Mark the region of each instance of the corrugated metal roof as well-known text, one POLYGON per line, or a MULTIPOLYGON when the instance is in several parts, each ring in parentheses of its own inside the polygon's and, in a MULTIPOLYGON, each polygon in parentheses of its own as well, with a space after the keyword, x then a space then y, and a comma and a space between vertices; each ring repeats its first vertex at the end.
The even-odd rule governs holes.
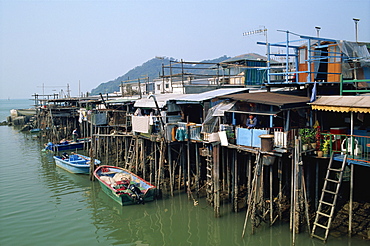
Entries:
POLYGON ((318 99, 312 103, 310 103, 313 109, 320 110, 340 112, 357 112, 370 113, 370 96, 323 96, 318 99))
POLYGON ((249 90, 248 88, 225 88, 221 89, 218 89, 197 94, 188 95, 182 98, 177 99, 177 104, 195 103, 199 103, 203 101, 209 100, 215 98, 226 95, 233 94, 249 90))
POLYGON ((262 92, 258 93, 245 93, 226 96, 219 97, 222 98, 228 98, 233 100, 247 102, 263 104, 270 105, 278 106, 281 108, 290 108, 297 107, 308 106, 307 103, 309 102, 310 98, 306 97, 277 93, 267 92, 262 92))
MULTIPOLYGON (((152 95, 156 97, 156 98, 158 105, 159 108, 164 108, 162 107, 166 106, 167 102, 171 100, 175 100, 183 97, 192 95, 194 94, 159 94, 157 95, 152 95)), ((145 98, 139 99, 135 102, 134 107, 143 108, 156 108, 154 98, 149 98, 149 96, 145 98)))

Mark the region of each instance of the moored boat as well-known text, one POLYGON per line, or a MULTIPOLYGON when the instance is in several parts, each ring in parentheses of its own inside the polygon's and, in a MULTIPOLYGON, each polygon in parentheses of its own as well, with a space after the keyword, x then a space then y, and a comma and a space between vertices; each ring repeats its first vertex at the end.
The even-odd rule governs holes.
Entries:
POLYGON ((140 204, 144 204, 144 202, 153 201, 155 197, 156 187, 135 174, 125 169, 119 167, 102 165, 98 167, 94 172, 94 175, 99 182, 103 191, 114 200, 120 204, 123 205, 140 204))
POLYGON ((36 115, 36 108, 29 108, 27 109, 14 109, 10 110, 11 116, 31 116, 36 115))
MULTIPOLYGON (((90 157, 85 156, 80 154, 74 154, 76 153, 69 155, 64 154, 61 156, 55 156, 53 157, 57 166, 68 171, 72 173, 79 174, 89 174, 90 170, 90 157)), ((100 165, 101 162, 99 160, 95 159, 95 161, 94 159, 95 165, 100 165)))
POLYGON ((70 141, 66 141, 56 144, 50 142, 45 145, 45 150, 56 151, 54 152, 61 151, 70 150, 83 149, 85 144, 91 140, 87 139, 86 140, 78 141, 79 142, 70 141))

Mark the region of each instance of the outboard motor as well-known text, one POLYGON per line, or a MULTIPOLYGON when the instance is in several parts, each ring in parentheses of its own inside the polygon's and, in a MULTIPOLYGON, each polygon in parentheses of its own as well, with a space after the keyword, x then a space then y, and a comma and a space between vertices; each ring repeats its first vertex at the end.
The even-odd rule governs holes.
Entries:
POLYGON ((140 195, 141 194, 141 190, 139 188, 132 184, 131 185, 130 183, 129 188, 133 193, 134 194, 135 194, 137 201, 138 204, 142 203, 143 204, 144 204, 144 200, 143 199, 140 195))
POLYGON ((69 156, 65 151, 62 155, 63 160, 64 159, 68 159, 69 157, 69 156))

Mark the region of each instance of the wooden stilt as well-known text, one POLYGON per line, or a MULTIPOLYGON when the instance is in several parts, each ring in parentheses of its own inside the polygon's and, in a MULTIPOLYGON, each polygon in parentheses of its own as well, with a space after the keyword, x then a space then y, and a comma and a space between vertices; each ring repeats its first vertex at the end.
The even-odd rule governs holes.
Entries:
POLYGON ((196 176, 195 180, 196 184, 196 191, 197 189, 196 193, 198 199, 199 198, 200 182, 200 173, 199 156, 199 145, 196 141, 195 146, 195 156, 196 160, 195 158, 196 164, 196 176))
POLYGON ((142 154, 142 162, 141 160, 142 166, 142 171, 143 179, 146 180, 146 173, 147 175, 146 168, 147 153, 146 148, 146 143, 147 142, 143 141, 143 145, 141 150, 142 154))
POLYGON ((248 198, 247 206, 248 205, 242 233, 242 237, 244 237, 249 217, 250 215, 252 222, 252 234, 254 229, 253 223, 254 217, 253 218, 256 204, 258 187, 259 179, 262 174, 261 173, 262 164, 260 162, 261 153, 259 152, 256 158, 256 164, 254 168, 253 180, 251 182, 251 189, 248 198))
POLYGON ((270 210, 269 208, 270 212, 270 225, 274 224, 273 223, 273 167, 272 163, 269 167, 270 180, 269 185, 270 183, 270 210))
POLYGON ((225 147, 221 147, 221 157, 220 155, 221 161, 222 178, 222 190, 225 191, 227 190, 226 175, 227 177, 227 169, 224 156, 225 156, 225 149, 226 149, 225 147))
POLYGON ((169 169, 170 191, 171 196, 174 196, 173 183, 173 178, 174 180, 173 173, 173 167, 172 154, 171 149, 171 145, 170 141, 167 145, 167 151, 168 159, 169 169))
POLYGON ((90 176, 89 177, 92 182, 94 179, 94 175, 93 175, 95 168, 94 152, 93 147, 94 149, 95 136, 93 136, 91 142, 92 140, 92 145, 90 149, 90 174, 89 172, 90 176))
POLYGON ((351 164, 350 184, 350 193, 349 210, 349 219, 348 226, 349 224, 348 230, 348 234, 350 238, 352 235, 352 225, 353 207, 353 196, 354 178, 354 164, 351 164))
POLYGON ((283 177, 282 172, 282 160, 283 159, 279 158, 278 163, 278 171, 279 187, 279 194, 278 199, 279 205, 278 203, 279 209, 279 215, 280 221, 282 218, 282 200, 283 196, 282 191, 282 181, 283 177))
POLYGON ((233 150, 233 156, 234 174, 234 179, 233 184, 234 182, 234 189, 233 187, 234 193, 234 212, 238 212, 238 169, 237 154, 236 150, 233 150))
POLYGON ((155 171, 153 167, 154 165, 154 155, 155 149, 154 142, 150 142, 151 146, 151 151, 152 149, 151 153, 152 152, 150 160, 150 172, 149 179, 150 181, 148 182, 153 183, 153 171, 155 171))
POLYGON ((291 199, 290 205, 291 203, 290 210, 290 230, 293 231, 293 218, 294 212, 293 214, 294 194, 295 190, 294 189, 294 182, 295 166, 295 156, 293 152, 291 160, 291 197, 290 201, 291 199))
POLYGON ((227 188, 227 194, 229 194, 229 200, 231 197, 231 180, 232 166, 232 162, 230 162, 230 160, 229 156, 231 149, 229 152, 229 149, 225 149, 226 166, 226 172, 227 188))
POLYGON ((215 218, 220 217, 220 193, 219 174, 219 145, 215 145, 214 147, 213 145, 213 156, 214 166, 213 170, 214 192, 214 216, 217 217, 215 218))
MULTIPOLYGON (((154 146, 154 183, 157 184, 158 178, 158 158, 157 153, 158 151, 157 146, 158 148, 157 143, 158 142, 153 142, 154 146)), ((159 189, 159 187, 156 188, 159 189)))
MULTIPOLYGON (((124 138, 124 163, 127 163, 128 162, 129 148, 129 139, 126 135, 124 138)), ((123 165, 126 166, 127 169, 127 166, 125 164, 123 165)))
POLYGON ((178 183, 178 191, 182 190, 181 189, 182 176, 183 160, 183 156, 182 152, 183 148, 183 145, 181 145, 180 150, 180 161, 179 159, 180 163, 179 168, 178 183))
POLYGON ((247 200, 251 199, 250 196, 251 196, 252 182, 252 154, 249 154, 248 157, 248 173, 247 175, 248 179, 247 198, 248 198, 247 200))
POLYGON ((187 142, 187 184, 186 182, 188 198, 190 201, 191 197, 191 178, 190 173, 191 169, 190 150, 190 143, 191 145, 190 138, 190 126, 188 126, 187 129, 189 134, 187 142))

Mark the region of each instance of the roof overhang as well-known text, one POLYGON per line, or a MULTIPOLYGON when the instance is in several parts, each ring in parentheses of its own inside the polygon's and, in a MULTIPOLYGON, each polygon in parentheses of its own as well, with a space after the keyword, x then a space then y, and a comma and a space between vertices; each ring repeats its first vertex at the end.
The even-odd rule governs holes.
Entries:
POLYGON ((312 109, 316 110, 329 111, 346 113, 350 112, 365 113, 370 113, 370 96, 323 96, 318 99, 310 104, 312 109))
POLYGON ((309 107, 308 103, 310 99, 307 97, 285 94, 281 93, 265 92, 258 93, 246 93, 224 96, 219 98, 226 98, 237 101, 262 104, 276 106, 280 108, 280 110, 295 108, 309 107))
POLYGON ((275 116, 282 111, 269 111, 265 112, 261 111, 239 111, 233 110, 229 110, 225 112, 234 113, 245 114, 262 115, 271 116, 275 116))

